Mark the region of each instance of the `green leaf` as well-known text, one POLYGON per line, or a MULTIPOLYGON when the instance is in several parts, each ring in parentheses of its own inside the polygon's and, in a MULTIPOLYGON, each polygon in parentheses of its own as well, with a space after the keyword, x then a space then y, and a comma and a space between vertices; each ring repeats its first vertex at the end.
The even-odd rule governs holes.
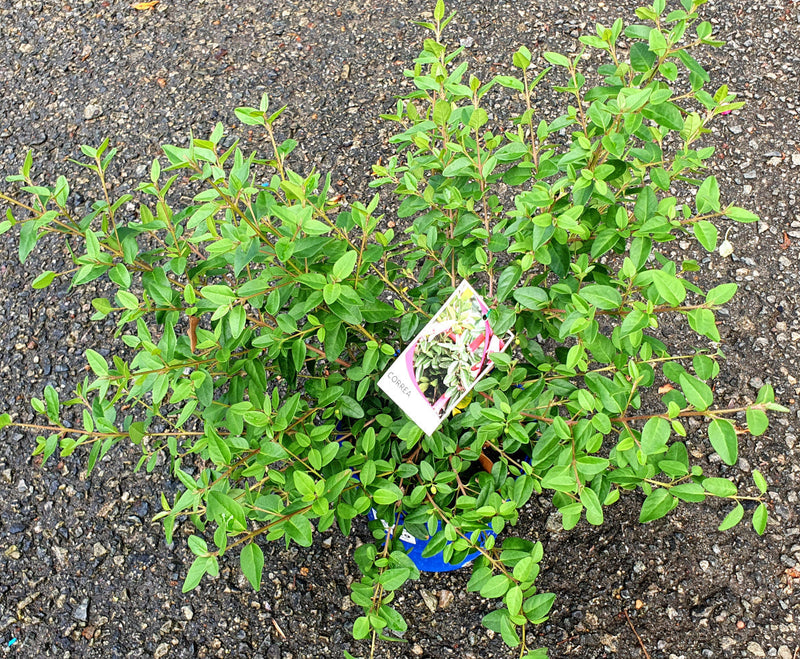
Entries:
POLYGON ((671 182, 669 173, 661 167, 652 167, 649 171, 651 180, 662 190, 666 191, 670 189, 671 182))
POLYGON ((707 380, 717 376, 719 366, 715 360, 705 355, 698 354, 693 357, 693 367, 698 377, 702 380, 707 380))
POLYGON ((139 308, 139 301, 135 295, 125 290, 118 290, 115 297, 119 305, 125 309, 134 310, 139 308))
POLYGON ((384 485, 381 489, 377 489, 372 496, 376 504, 381 505, 389 505, 399 501, 402 497, 402 492, 399 487, 393 484, 388 485, 384 485))
POLYGON ((227 320, 231 334, 234 338, 238 338, 242 333, 244 329, 246 321, 246 312, 243 306, 234 306, 231 310, 227 317, 227 320))
POLYGON ((684 300, 686 296, 686 290, 682 281, 678 278, 662 270, 652 270, 653 282, 660 296, 672 306, 679 306, 684 300))
POLYGON ((522 582, 533 581, 540 569, 538 564, 531 556, 527 556, 514 565, 513 574, 514 578, 522 582))
POLYGON ((706 295, 706 303, 716 306, 721 305, 728 301, 737 293, 738 285, 734 283, 726 283, 710 289, 706 295))
POLYGON ((302 338, 298 338, 293 342, 291 351, 292 353, 292 357, 295 370, 299 372, 302 368, 305 362, 305 358, 307 353, 307 346, 302 338))
POLYGON ((54 422, 59 422, 59 417, 60 407, 58 394, 54 388, 50 385, 45 386, 44 394, 46 403, 46 408, 47 416, 54 422))
POLYGON ((744 514, 744 509, 741 503, 737 503, 735 507, 728 513, 718 528, 719 531, 724 531, 734 526, 740 522, 744 514))
POLYGON ((704 82, 709 82, 710 80, 709 74, 705 71, 695 59, 688 53, 686 49, 682 48, 677 51, 678 57, 690 72, 695 74, 704 82))
MULTIPOLYGON (((642 109, 642 115, 658 124, 671 130, 680 131, 684 126, 683 118, 680 110, 675 104, 668 102, 647 106, 642 109)), ((656 32, 652 30, 651 34, 656 32)))
POLYGON ((756 400, 757 405, 759 403, 774 402, 775 398, 774 391, 773 387, 769 384, 765 384, 759 389, 756 400))
POLYGON ((711 443, 717 453, 727 465, 735 465, 738 459, 738 439, 734 426, 730 421, 723 419, 714 419, 709 426, 708 432, 711 443))
POLYGON ((620 327, 620 335, 623 337, 628 335, 634 332, 648 327, 650 323, 650 316, 647 314, 637 309, 633 309, 630 313, 628 313, 620 327))
POLYGON ((725 478, 710 477, 704 479, 702 484, 706 491, 715 496, 725 498, 735 496, 737 492, 736 484, 725 478))
POLYGON ((247 527, 244 509, 241 504, 230 496, 218 490, 211 490, 208 494, 207 501, 208 507, 207 515, 222 525, 225 523, 224 519, 231 519, 235 524, 232 528, 243 531, 247 527))
POLYGON ((541 487, 547 489, 553 489, 562 492, 574 492, 577 486, 576 477, 570 465, 561 465, 552 467, 543 478, 541 482, 541 487))
POLYGON ((382 605, 379 610, 380 616, 387 622, 387 626, 391 629, 400 632, 405 632, 408 628, 407 624, 401 614, 391 607, 386 605, 382 605))
POLYGON ((243 124, 250 125, 266 125, 265 112, 257 110, 253 108, 245 107, 235 108, 234 112, 236 116, 243 124))
POLYGON ((747 425, 750 433, 755 436, 758 436, 764 433, 768 427, 769 422, 766 413, 760 409, 748 408, 746 412, 747 425))
POLYGON ((550 63, 555 65, 569 68, 571 64, 570 60, 565 56, 559 53, 553 52, 546 52, 542 54, 546 60, 550 63))
POLYGON ((12 423, 10 415, 7 413, 3 413, 0 417, 0 429, 10 425, 12 423))
POLYGON ((504 574, 496 574, 491 577, 483 586, 480 591, 480 595, 485 598, 498 598, 503 596, 513 584, 512 580, 504 574))
POLYGON ((18 249, 18 254, 20 262, 24 264, 30 254, 34 248, 38 238, 38 230, 35 222, 31 220, 22 223, 20 230, 20 241, 18 249))
POLYGON ((620 233, 618 229, 604 229, 598 233, 596 239, 592 242, 591 251, 591 255, 593 258, 597 258, 611 249, 620 242, 620 233))
POLYGON ((669 492, 684 502, 703 502, 706 498, 705 491, 701 485, 697 483, 691 482, 689 483, 683 483, 670 488, 669 492))
POLYGON ((606 470, 609 466, 610 462, 608 459, 592 456, 584 456, 577 459, 576 466, 580 475, 588 480, 590 480, 596 475, 606 470))
POLYGON ((677 500, 668 490, 659 487, 653 490, 647 497, 643 503, 639 520, 643 524, 663 517, 673 509, 677 504, 677 500))
POLYGON ((695 223, 693 228, 695 236, 704 248, 709 252, 713 252, 716 248, 718 233, 717 228, 710 222, 702 220, 695 223))
POLYGON ((700 186, 697 192, 696 199, 697 210, 701 213, 720 212, 720 202, 719 198, 720 194, 718 183, 715 176, 708 176, 700 186))
POLYGON ((762 502, 754 512, 752 522, 754 529, 758 535, 763 535, 767 525, 768 513, 766 505, 762 502))
POLYGON ((681 373, 679 377, 679 383, 687 401, 699 411, 705 411, 713 402, 713 393, 710 387, 703 382, 686 373, 681 373))
POLYGON ((717 327, 714 312, 706 308, 700 308, 689 311, 687 315, 687 319, 691 328, 699 334, 703 335, 713 341, 720 341, 719 331, 717 327))
POLYGON ((104 376, 108 374, 108 365, 104 357, 92 349, 86 349, 85 354, 86 358, 93 372, 99 376, 104 376))
POLYGON ((532 56, 528 48, 522 46, 513 54, 512 61, 514 66, 521 69, 527 69, 530 64, 532 56))
POLYGON ((522 589, 518 586, 513 586, 506 594, 504 597, 504 601, 509 611, 512 615, 516 615, 520 612, 523 600, 522 589))
POLYGON ((733 206, 729 206, 725 211, 725 215, 738 222, 747 223, 755 222, 759 220, 759 216, 743 208, 733 206))
MULTIPOLYGON (((654 53, 650 51, 647 43, 637 42, 631 46, 630 55, 631 68, 635 71, 640 72, 647 72, 655 62, 656 57, 654 53)), ((653 28, 646 28, 649 32, 653 28)), ((632 26, 635 27, 645 27, 643 26, 632 26)), ((626 28, 626 33, 629 31, 626 28)))
POLYGON ((579 291, 580 296, 590 304, 604 310, 611 310, 618 309, 622 304, 622 297, 618 290, 610 286, 596 284, 593 284, 582 287, 579 291))
POLYGON ((364 410, 356 400, 349 396, 343 395, 339 400, 339 408, 344 415, 353 418, 359 419, 365 416, 364 410))
POLYGON ((225 306, 231 304, 237 297, 228 285, 209 285, 202 288, 200 292, 202 296, 213 304, 219 306, 225 306))
POLYGON ((342 284, 331 282, 325 285, 323 289, 323 297, 326 304, 331 305, 335 303, 340 296, 342 289, 342 284))
POLYGON ((265 560, 263 552, 257 543, 251 542, 244 547, 240 554, 240 561, 242 571, 251 584, 255 591, 259 591, 261 584, 263 568, 265 560))
POLYGON ((653 217, 657 213, 658 207, 658 201, 652 188, 648 186, 642 189, 637 198, 634 208, 634 216, 641 222, 645 222, 653 217))
POLYGON ((536 287, 524 287, 514 290, 513 295, 514 299, 524 307, 535 310, 543 307, 548 303, 549 299, 547 292, 543 289, 536 287))
POLYGON ((512 622, 508 616, 501 619, 501 635, 505 644, 512 648, 517 647, 520 643, 520 639, 516 631, 516 625, 512 622))
POLYGON ((54 271, 48 271, 50 270, 42 272, 39 276, 38 275, 32 283, 32 288, 37 289, 41 289, 45 288, 51 284, 56 274, 54 271))
POLYGON ((756 486, 762 494, 767 493, 768 486, 767 482, 763 475, 757 470, 753 470, 752 474, 754 482, 756 486))
POLYGON ((192 535, 186 540, 192 553, 198 556, 204 556, 208 554, 208 548, 207 543, 203 539, 198 536, 192 535))
POLYGON ((353 639, 360 640, 368 637, 370 633, 370 628, 369 619, 365 616, 360 616, 355 621, 353 625, 353 639))
POLYGON ((188 571, 182 587, 182 592, 185 593, 194 589, 200 582, 203 576, 205 575, 212 563, 212 558, 207 556, 197 556, 194 560, 188 571))
POLYGON ((385 571, 380 576, 379 580, 386 590, 391 591, 397 590, 399 588, 410 578, 411 572, 408 568, 401 567, 397 568, 392 568, 385 571))
POLYGON ((348 250, 333 264, 332 273, 336 280, 340 281, 348 277, 353 271, 357 261, 358 256, 356 252, 352 250, 348 250))
POLYGON ((641 450, 646 455, 654 455, 662 453, 667 450, 667 443, 671 434, 671 428, 669 423, 666 419, 659 417, 655 417, 648 420, 642 431, 641 440, 641 450))
POLYGON ((293 478, 295 486, 302 497, 314 497, 315 493, 315 484, 313 479, 305 472, 298 470, 293 472, 293 478))
POLYGON ((586 518, 589 523, 593 525, 601 525, 603 522, 603 513, 601 504, 597 495, 591 488, 583 487, 580 491, 580 500, 586 510, 586 518))
POLYGON ((119 263, 109 270, 109 278, 120 287, 127 290, 130 287, 132 280, 130 273, 124 263, 119 263))
POLYGON ((523 607, 523 612, 527 619, 537 624, 545 621, 550 611, 555 600, 555 593, 539 593, 525 600, 523 607))
POLYGON ((504 269, 500 275, 497 286, 497 301, 501 302, 505 301, 511 292, 518 283, 522 274, 522 270, 520 266, 516 264, 511 264, 504 269))
POLYGON ((285 527, 286 534, 299 545, 305 547, 309 547, 313 542, 311 522, 303 515, 296 514, 289 519, 285 527))
MULTIPOLYGON (((230 464, 231 458, 231 452, 225 441, 213 430, 207 433, 207 440, 209 452, 209 456, 215 465, 222 467, 230 464)), ((196 408, 197 401, 190 401, 190 404, 194 403, 196 408)), ((184 410, 189 409, 188 404, 184 410)), ((190 413, 194 410, 192 408, 190 413)))
POLYGON ((464 175, 468 176, 475 173, 475 166, 469 158, 465 156, 457 158, 443 169, 442 175, 447 177, 464 176, 464 175))

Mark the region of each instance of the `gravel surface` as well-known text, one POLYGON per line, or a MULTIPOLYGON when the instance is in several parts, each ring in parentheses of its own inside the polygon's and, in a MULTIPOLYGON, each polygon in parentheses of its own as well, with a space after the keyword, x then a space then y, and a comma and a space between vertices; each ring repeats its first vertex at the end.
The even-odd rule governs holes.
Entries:
MULTIPOLYGON (((753 399, 760 384, 770 383, 791 413, 780 417, 766 435, 742 441, 743 483, 757 467, 769 481, 771 521, 762 539, 744 526, 736 532, 715 531, 726 510, 711 504, 680 508, 664 520, 641 527, 634 496, 609 510, 605 527, 556 532, 547 502, 533 502, 520 521, 520 533, 546 544, 541 587, 559 593, 550 621, 535 631, 554 657, 600 658, 800 657, 800 550, 798 426, 798 290, 800 135, 797 128, 800 57, 800 6, 793 0, 715 0, 702 9, 727 47, 701 54, 715 87, 725 81, 749 104, 718 122, 706 142, 718 147, 714 168, 725 198, 760 213, 761 224, 724 226, 733 254, 704 256, 703 284, 736 280, 742 288, 721 319, 725 361, 715 389, 720 404, 738 404, 753 399)), ((117 194, 134 189, 163 142, 184 144, 190 129, 203 136, 220 120, 242 139, 244 148, 264 148, 264 137, 236 124, 233 107, 256 103, 265 89, 278 105, 290 105, 279 130, 301 141, 293 166, 333 170, 337 192, 365 198, 371 163, 387 153, 391 127, 376 118, 393 107, 393 95, 408 89, 402 75, 420 46, 421 31, 411 23, 432 7, 432 0, 277 0, 265 2, 161 0, 152 10, 140 11, 119 0, 0 0, 0 176, 15 173, 27 148, 33 148, 42 182, 64 172, 75 183, 86 177, 66 160, 108 135, 121 154, 110 178, 117 194)), ((52 460, 43 468, 30 456, 34 437, 9 430, 0 433, 0 655, 16 657, 236 657, 280 659, 361 655, 366 647, 351 640, 349 630, 358 612, 348 602, 348 584, 357 570, 350 557, 363 526, 348 539, 335 532, 320 535, 310 550, 266 546, 265 584, 254 594, 233 562, 189 595, 180 591, 188 560, 186 524, 177 530, 175 545, 166 546, 159 526, 148 521, 160 507, 157 492, 177 488, 160 467, 149 475, 131 473, 139 455, 124 447, 85 478, 80 456, 52 460)), ((89 323, 92 285, 73 292, 62 282, 37 292, 29 284, 39 270, 68 268, 62 245, 44 243, 23 269, 17 264, 15 235, 0 238, 0 411, 14 411, 21 422, 33 419, 24 401, 51 383, 66 397, 85 374, 83 350, 119 351, 110 325, 89 323)), ((630 20, 635 2, 542 0, 534 5, 486 0, 448 2, 459 13, 447 36, 466 45, 483 77, 507 70, 511 52, 524 43, 539 57, 544 50, 575 49, 576 37, 621 15, 630 20)), ((479 622, 491 605, 463 591, 469 573, 428 575, 403 590, 398 603, 409 623, 408 643, 381 647, 379 657, 513 657, 479 622)), ((737 474, 708 454, 707 443, 696 438, 690 447, 710 473, 737 474)), ((661 329, 676 344, 687 332, 682 324, 661 329)), ((544 87, 541 104, 545 115, 552 101, 544 87)), ((692 258, 692 246, 681 243, 674 248, 692 258)))

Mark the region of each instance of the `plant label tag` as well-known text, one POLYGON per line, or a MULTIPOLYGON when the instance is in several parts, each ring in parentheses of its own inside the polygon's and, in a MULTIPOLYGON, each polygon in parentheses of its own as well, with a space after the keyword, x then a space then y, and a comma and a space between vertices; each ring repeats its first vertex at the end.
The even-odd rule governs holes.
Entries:
POLYGON ((492 370, 494 365, 490 358, 491 353, 503 352, 514 338, 511 332, 502 338, 494 334, 488 321, 489 308, 468 282, 462 281, 445 303, 391 365, 378 382, 378 386, 430 437, 435 431, 473 388, 479 380, 492 370))

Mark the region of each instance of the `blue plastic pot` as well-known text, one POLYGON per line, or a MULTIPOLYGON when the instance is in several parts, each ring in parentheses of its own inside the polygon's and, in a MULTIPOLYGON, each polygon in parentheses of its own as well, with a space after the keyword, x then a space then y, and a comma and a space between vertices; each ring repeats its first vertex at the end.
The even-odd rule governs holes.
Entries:
MULTIPOLYGON (((422 555, 428 544, 429 540, 416 538, 403 529, 399 538, 415 566, 422 572, 446 572, 456 570, 466 566, 480 556, 480 551, 476 551, 469 554, 460 562, 455 564, 445 561, 443 551, 438 552, 432 556, 426 557, 422 555)), ((497 535, 490 530, 486 530, 480 537, 479 543, 483 548, 486 537, 497 535)), ((370 520, 376 519, 375 512, 371 509, 368 515, 370 520)), ((437 532, 442 529, 441 522, 437 522, 437 532)), ((402 521, 402 514, 398 517, 398 521, 402 521)), ((447 545, 451 544, 448 540, 447 545)))

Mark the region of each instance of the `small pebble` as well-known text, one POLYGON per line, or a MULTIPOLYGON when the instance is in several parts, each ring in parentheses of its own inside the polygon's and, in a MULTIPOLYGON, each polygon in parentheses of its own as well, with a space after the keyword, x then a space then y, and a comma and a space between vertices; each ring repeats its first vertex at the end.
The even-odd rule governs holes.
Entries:
POLYGON ((84 108, 83 116, 85 120, 89 120, 94 119, 102 115, 103 113, 102 107, 96 104, 89 104, 84 108))
POLYGON ((77 620, 85 623, 88 619, 88 610, 89 600, 88 598, 84 598, 79 605, 74 608, 72 613, 72 617, 77 620))
POLYGON ((423 589, 421 593, 422 598, 426 606, 432 613, 436 611, 438 604, 438 600, 432 593, 428 591, 423 589))
POLYGON ((452 591, 444 589, 439 592, 438 603, 439 609, 447 609, 452 603, 454 599, 454 595, 452 591))
POLYGON ((562 517, 560 512, 554 512, 549 515, 546 521, 545 527, 546 531, 553 533, 557 533, 563 530, 562 523, 562 517))
POLYGON ((192 620, 194 615, 193 609, 190 606, 186 605, 181 608, 181 611, 184 617, 187 621, 192 620))

